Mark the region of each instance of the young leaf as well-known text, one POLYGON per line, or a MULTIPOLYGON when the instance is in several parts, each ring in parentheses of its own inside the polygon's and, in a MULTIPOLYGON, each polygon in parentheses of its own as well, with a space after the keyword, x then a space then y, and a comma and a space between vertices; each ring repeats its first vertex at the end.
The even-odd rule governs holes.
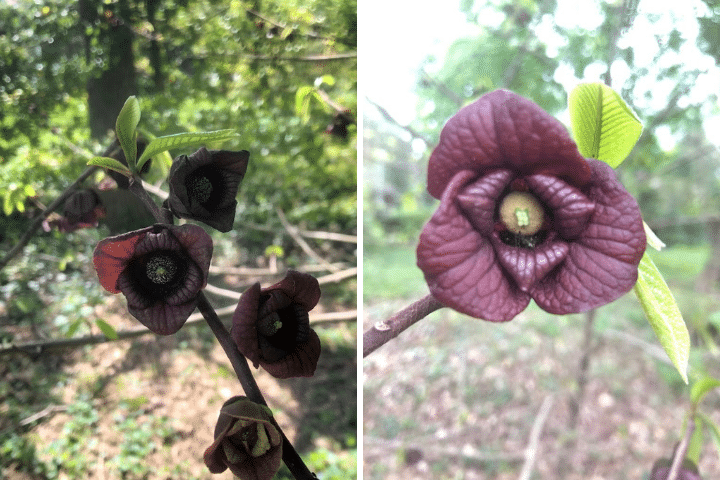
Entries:
POLYGON ((720 454, 720 427, 714 423, 712 419, 700 412, 697 412, 697 416, 703 421, 708 429, 715 444, 718 450, 718 454, 720 454))
POLYGON ((126 101, 116 121, 116 133, 120 144, 124 152, 129 167, 131 171, 137 171, 135 167, 137 155, 137 145, 136 141, 137 137, 136 129, 140 118, 140 108, 139 103, 135 96, 130 96, 126 101))
POLYGON ((120 162, 112 158, 108 157, 95 157, 87 162, 87 165, 92 165, 97 166, 115 171, 124 175, 128 177, 128 178, 132 177, 132 174, 128 167, 120 162))
POLYGON ((700 418, 696 417, 688 419, 688 421, 695 421, 695 427, 686 452, 686 458, 690 459, 695 465, 699 464, 700 455, 702 450, 704 437, 703 433, 703 424, 700 418))
POLYGON ((309 118, 309 107, 311 95, 315 90, 312 86, 303 86, 298 89, 296 93, 295 104, 295 112, 297 116, 304 120, 302 122, 307 122, 309 118))
POLYGON ((642 125, 634 113, 617 93, 609 87, 600 83, 588 83, 579 85, 569 94, 569 108, 573 133, 580 152, 583 156, 598 159, 615 168, 627 157, 639 138, 642 131, 642 125))
POLYGON ((662 276, 646 252, 639 265, 638 280, 633 289, 641 303, 649 322, 665 351, 685 382, 689 383, 686 374, 689 357, 690 341, 687 328, 674 298, 662 276))
POLYGON ((651 228, 643 221, 644 230, 646 235, 647 244, 653 248, 659 251, 667 245, 660 240, 651 228))
POLYGON ((96 319, 96 324, 104 335, 111 340, 116 340, 118 337, 117 333, 114 327, 109 324, 103 320, 100 319, 96 319))
POLYGON ((222 141, 239 136, 235 130, 231 129, 222 130, 207 132, 185 133, 160 137, 151 140, 138 161, 137 170, 140 171, 147 160, 157 154, 171 149, 188 147, 216 141, 222 141))
POLYGON ((694 406, 697 406, 705 395, 710 391, 715 388, 720 387, 720 380, 714 378, 709 376, 706 376, 693 384, 690 395, 691 401, 694 406))

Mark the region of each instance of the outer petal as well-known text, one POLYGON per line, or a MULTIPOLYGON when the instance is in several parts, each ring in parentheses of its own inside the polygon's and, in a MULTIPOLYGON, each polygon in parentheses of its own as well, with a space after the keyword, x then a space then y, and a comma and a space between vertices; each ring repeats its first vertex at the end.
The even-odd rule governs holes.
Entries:
POLYGON ((495 168, 510 168, 522 176, 541 173, 562 177, 574 185, 581 186, 589 180, 590 169, 563 125, 533 102, 506 90, 497 90, 483 96, 473 103, 463 108, 447 122, 441 133, 440 141, 430 157, 428 172, 428 190, 432 196, 439 199, 451 179, 461 170, 472 170, 478 175, 495 168))
POLYGON ((102 287, 112 293, 121 293, 117 285, 119 277, 132 258, 134 254, 137 244, 143 240, 148 232, 152 231, 154 227, 148 227, 143 229, 116 236, 106 238, 99 242, 94 251, 93 258, 93 263, 102 287))
POLYGON ((264 369, 274 377, 282 379, 297 377, 313 377, 321 352, 321 344, 318 335, 314 330, 310 329, 308 340, 302 344, 298 344, 295 350, 281 359, 280 361, 272 363, 265 362, 261 360, 260 363, 264 369))
POLYGON ((540 307, 551 313, 559 314, 578 313, 612 302, 630 290, 637 281, 638 265, 646 248, 646 240, 639 208, 636 201, 619 182, 611 167, 597 160, 588 160, 592 170, 592 180, 585 190, 588 198, 595 202, 596 206, 586 228, 578 238, 570 244, 570 250, 563 264, 537 284, 531 293, 533 298, 540 307))
POLYGON ((491 242, 485 237, 478 233, 459 210, 455 200, 458 192, 476 175, 468 170, 457 173, 443 193, 440 206, 423 230, 417 250, 418 266, 423 271, 431 292, 436 299, 448 306, 465 314, 491 321, 508 321, 522 311, 529 304, 530 296, 520 291, 506 276, 497 259, 491 242))
MULTIPOLYGON (((263 293, 267 293, 275 290, 279 290, 289 297, 292 302, 300 305, 307 311, 312 310, 317 304, 321 295, 321 291, 317 279, 311 275, 293 270, 288 270, 287 274, 282 280, 271 286, 263 289, 263 293)), ((281 308, 286 305, 280 306, 271 306, 271 311, 281 308)))
POLYGON ((257 369, 261 356, 258 341, 257 325, 261 291, 260 283, 256 283, 241 295, 232 320, 231 336, 241 353, 247 357, 257 369))

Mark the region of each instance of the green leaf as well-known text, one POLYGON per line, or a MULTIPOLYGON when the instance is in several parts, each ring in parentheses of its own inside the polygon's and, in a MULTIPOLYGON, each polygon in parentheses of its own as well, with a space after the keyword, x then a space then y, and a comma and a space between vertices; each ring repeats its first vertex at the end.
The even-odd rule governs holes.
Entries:
POLYGON ((314 87, 310 86, 303 86, 298 89, 296 93, 295 104, 295 112, 298 117, 302 118, 305 123, 309 118, 309 113, 310 95, 315 91, 314 87))
POLYGON ((97 318, 95 322, 99 328, 105 336, 111 340, 116 340, 118 337, 117 333, 114 327, 109 324, 103 320, 97 318))
POLYGON ((184 133, 160 137, 151 140, 138 161, 137 170, 141 170, 146 161, 155 155, 171 149, 180 148, 184 148, 190 146, 194 146, 217 141, 222 141, 237 137, 240 135, 233 129, 222 130, 206 132, 184 133))
POLYGON ((720 427, 712 421, 713 420, 702 413, 698 412, 696 415, 702 420, 707 427, 716 446, 718 450, 718 454, 720 455, 720 427))
POLYGON ((136 141, 137 137, 136 129, 140 119, 140 106, 138 101, 135 96, 130 96, 126 101, 118 116, 116 123, 116 133, 120 144, 124 152, 129 167, 131 171, 136 171, 135 167, 137 155, 137 145, 136 141))
POLYGON ((70 325, 65 336, 68 338, 72 338, 75 334, 81 325, 82 325, 83 321, 82 319, 75 319, 70 325))
POLYGON ((688 421, 695 421, 695 427, 686 452, 686 458, 692 460, 696 465, 699 464, 700 455, 702 450, 704 437, 703 432, 703 424, 700 418, 697 417, 688 419, 688 421))
POLYGON ((95 157, 87 162, 87 165, 92 165, 101 167, 109 169, 115 171, 124 175, 130 178, 132 174, 128 167, 120 162, 112 158, 108 157, 95 157))
POLYGON ((627 105, 618 93, 602 83, 588 83, 579 85, 569 94, 569 108, 573 133, 580 152, 583 156, 598 159, 615 168, 627 157, 639 138, 642 131, 642 125, 635 114, 627 105))
POLYGON ((692 386, 690 396, 692 404, 695 406, 699 405, 703 397, 710 391, 715 388, 720 387, 720 380, 714 378, 709 376, 707 376, 695 382, 692 386))
POLYGON ((690 340, 687 328, 674 298, 662 276, 646 252, 639 265, 638 280, 634 287, 634 291, 641 303, 649 322, 665 351, 685 382, 688 383, 687 368, 689 358, 690 340))
POLYGON ((644 230, 646 235, 647 244, 653 248, 659 251, 667 245, 660 240, 651 228, 643 221, 644 230))

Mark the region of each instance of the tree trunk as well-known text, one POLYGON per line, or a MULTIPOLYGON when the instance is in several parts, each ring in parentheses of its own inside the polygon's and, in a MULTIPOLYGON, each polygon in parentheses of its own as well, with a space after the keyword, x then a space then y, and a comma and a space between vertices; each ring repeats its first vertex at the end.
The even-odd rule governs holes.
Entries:
MULTIPOLYGON (((137 92, 134 63, 133 40, 133 32, 125 22, 132 16, 127 0, 119 0, 114 10, 105 10, 102 19, 108 24, 100 26, 99 43, 107 46, 103 59, 105 66, 104 71, 97 77, 89 79, 87 86, 90 128, 92 136, 97 139, 103 139, 110 129, 114 131, 116 119, 127 98, 137 92)), ((97 16, 97 11, 92 7, 87 6, 93 2, 86 0, 80 4, 84 12, 83 18, 89 20, 93 15, 97 16)), ((85 56, 92 62, 98 60, 90 55, 85 56)))

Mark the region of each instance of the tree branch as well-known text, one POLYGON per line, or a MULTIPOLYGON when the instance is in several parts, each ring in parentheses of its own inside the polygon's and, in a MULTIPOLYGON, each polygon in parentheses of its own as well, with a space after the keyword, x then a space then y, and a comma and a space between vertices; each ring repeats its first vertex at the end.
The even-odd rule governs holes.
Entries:
POLYGON ((396 337, 405 330, 424 317, 445 306, 430 295, 427 296, 410 305, 383 322, 378 322, 364 333, 363 338, 363 357, 365 357, 389 341, 396 337))

